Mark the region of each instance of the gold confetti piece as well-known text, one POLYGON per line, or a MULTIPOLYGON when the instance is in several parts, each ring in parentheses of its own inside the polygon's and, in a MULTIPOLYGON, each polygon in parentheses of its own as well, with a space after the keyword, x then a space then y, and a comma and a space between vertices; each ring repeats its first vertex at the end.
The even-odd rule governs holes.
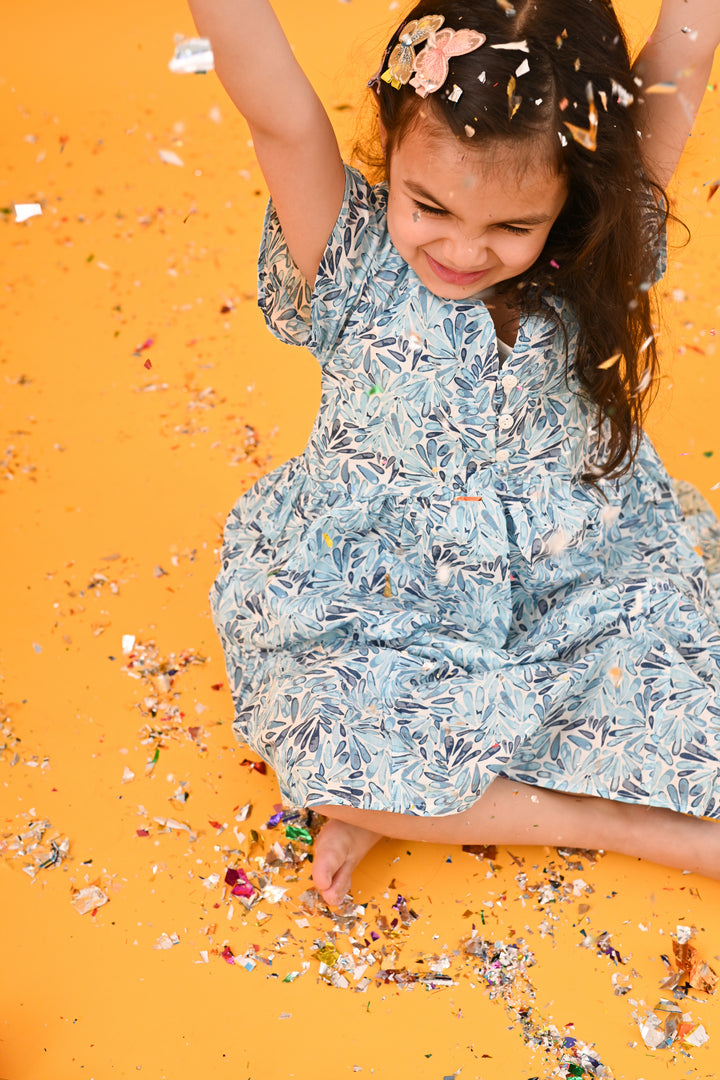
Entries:
POLYGON ((564 121, 564 125, 568 130, 576 142, 588 150, 594 152, 597 148, 598 114, 595 104, 592 83, 587 83, 587 94, 589 109, 589 124, 588 128, 583 128, 564 121))
POLYGON ((515 95, 515 91, 517 83, 515 76, 512 76, 509 81, 507 89, 508 105, 508 111, 509 119, 512 119, 519 109, 522 99, 520 96, 515 95))
POLYGON ((598 368, 603 370, 608 369, 615 365, 621 358, 622 354, 620 353, 616 353, 603 362, 598 364, 598 368))
POLYGON ((331 537, 326 533, 322 534, 323 539, 328 547, 331 548, 333 547, 333 541, 331 537))
POLYGON ((717 191, 720 186, 720 179, 718 179, 709 184, 708 201, 715 195, 717 191))
POLYGON ((645 93, 650 94, 671 94, 677 92, 677 85, 672 82, 658 82, 646 88, 645 93))
POLYGON ((384 598, 392 598, 393 595, 391 583, 389 574, 386 573, 385 578, 385 584, 383 594, 384 598))
POLYGON ((609 670, 609 676, 610 680, 616 687, 620 684, 622 677, 622 673, 621 669, 617 667, 614 667, 609 670))

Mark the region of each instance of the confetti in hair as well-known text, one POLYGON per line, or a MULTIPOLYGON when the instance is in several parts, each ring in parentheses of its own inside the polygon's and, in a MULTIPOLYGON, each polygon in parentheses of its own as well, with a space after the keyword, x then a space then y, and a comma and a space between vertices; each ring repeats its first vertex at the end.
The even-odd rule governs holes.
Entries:
POLYGON ((491 45, 490 48, 496 50, 504 50, 521 51, 529 54, 529 48, 526 40, 512 42, 502 43, 491 45))
POLYGON ((602 370, 606 370, 614 366, 621 358, 622 353, 615 353, 606 360, 598 364, 598 368, 602 370))
POLYGON ((522 102, 522 97, 515 94, 516 86, 517 84, 515 76, 512 76, 509 81, 507 86, 508 110, 509 119, 513 118, 519 109, 522 102))
POLYGON ((597 109, 595 105, 592 83, 587 83, 587 96, 589 108, 589 123, 587 128, 583 128, 565 121, 565 125, 575 141, 586 149, 593 152, 597 150, 597 136, 599 119, 597 109))

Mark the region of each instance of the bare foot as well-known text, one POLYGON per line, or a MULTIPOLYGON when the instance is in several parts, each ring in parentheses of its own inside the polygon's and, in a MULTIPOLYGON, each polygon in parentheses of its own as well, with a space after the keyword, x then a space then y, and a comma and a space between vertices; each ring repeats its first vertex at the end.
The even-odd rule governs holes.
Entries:
POLYGON ((349 890, 353 871, 365 855, 381 837, 379 834, 358 826, 348 824, 337 819, 329 819, 322 828, 316 839, 312 875, 315 885, 325 901, 330 906, 336 906, 340 904, 349 890))

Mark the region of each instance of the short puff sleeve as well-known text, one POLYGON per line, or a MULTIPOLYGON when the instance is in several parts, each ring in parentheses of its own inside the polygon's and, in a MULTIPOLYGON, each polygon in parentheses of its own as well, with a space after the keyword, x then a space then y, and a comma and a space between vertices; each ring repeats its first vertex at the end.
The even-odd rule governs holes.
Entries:
POLYGON ((343 203, 319 267, 313 290, 292 260, 272 201, 266 213, 259 258, 258 302, 269 328, 280 341, 309 348, 321 362, 332 353, 349 315, 370 279, 381 247, 387 239, 386 222, 386 190, 382 185, 374 187, 355 169, 345 165, 346 182, 343 203))

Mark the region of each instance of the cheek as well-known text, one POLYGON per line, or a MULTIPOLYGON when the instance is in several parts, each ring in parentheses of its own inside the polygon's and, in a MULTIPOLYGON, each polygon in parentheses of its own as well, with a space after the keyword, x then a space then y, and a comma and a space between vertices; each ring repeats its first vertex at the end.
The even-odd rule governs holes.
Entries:
POLYGON ((510 265, 523 269, 529 268, 538 258, 542 252, 545 245, 545 238, 533 238, 521 244, 516 243, 513 250, 507 252, 507 257, 506 261, 510 265))
POLYGON ((387 226, 390 238, 397 250, 406 252, 416 248, 423 243, 425 230, 422 221, 416 221, 412 211, 404 206, 393 206, 390 201, 388 208, 387 226))

